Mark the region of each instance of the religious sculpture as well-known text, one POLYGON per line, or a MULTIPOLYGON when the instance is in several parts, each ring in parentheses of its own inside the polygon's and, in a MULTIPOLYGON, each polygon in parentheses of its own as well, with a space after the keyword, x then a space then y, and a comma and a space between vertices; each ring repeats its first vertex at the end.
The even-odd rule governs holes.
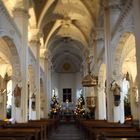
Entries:
POLYGON ((120 102, 120 95, 121 89, 119 85, 115 82, 115 79, 111 84, 111 88, 109 89, 113 92, 114 98, 114 104, 115 106, 119 106, 120 102))
POLYGON ((135 101, 137 105, 139 101, 139 99, 138 90, 136 86, 135 85, 132 89, 132 92, 135 98, 135 101))
POLYGON ((3 104, 4 102, 4 94, 6 94, 6 99, 7 97, 7 91, 6 87, 7 89, 7 84, 10 79, 7 73, 6 73, 4 77, 4 79, 0 74, 0 104, 3 104))
POLYGON ((20 107, 21 99, 21 90, 22 88, 18 86, 18 85, 17 83, 13 92, 14 98, 14 103, 16 107, 20 107))
POLYGON ((1 89, 0 92, 0 104, 2 104, 4 99, 4 95, 6 91, 6 89, 1 89))

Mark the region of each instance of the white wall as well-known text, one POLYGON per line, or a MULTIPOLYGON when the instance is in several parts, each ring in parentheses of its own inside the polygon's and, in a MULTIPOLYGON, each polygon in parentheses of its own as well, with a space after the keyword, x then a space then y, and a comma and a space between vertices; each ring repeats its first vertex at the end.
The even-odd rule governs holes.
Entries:
POLYGON ((59 100, 62 104, 63 98, 63 89, 66 88, 71 88, 72 90, 72 101, 75 105, 76 99, 76 93, 78 89, 82 88, 81 81, 81 76, 80 72, 74 73, 57 73, 53 72, 52 75, 52 89, 56 89, 58 90, 58 94, 59 100))

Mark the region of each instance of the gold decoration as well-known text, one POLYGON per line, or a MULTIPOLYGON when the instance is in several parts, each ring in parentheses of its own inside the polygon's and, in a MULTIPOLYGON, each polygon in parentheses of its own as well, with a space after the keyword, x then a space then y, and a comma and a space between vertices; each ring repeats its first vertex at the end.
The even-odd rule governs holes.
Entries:
POLYGON ((88 108, 90 109, 95 107, 96 105, 96 97, 92 96, 88 97, 86 97, 87 105, 88 108))
POLYGON ((88 74, 84 77, 82 81, 82 85, 85 87, 90 87, 97 86, 98 82, 98 77, 91 74, 90 68, 90 64, 91 64, 89 61, 89 56, 87 60, 88 70, 88 74))
POLYGON ((65 71, 69 71, 71 67, 72 66, 68 63, 64 63, 63 68, 65 71))

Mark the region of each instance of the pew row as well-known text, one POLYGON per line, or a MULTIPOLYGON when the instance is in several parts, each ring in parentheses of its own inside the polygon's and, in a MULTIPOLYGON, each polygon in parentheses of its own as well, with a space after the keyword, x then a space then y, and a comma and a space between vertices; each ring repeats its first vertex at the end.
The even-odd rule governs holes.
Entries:
POLYGON ((76 120, 77 122, 76 121, 77 126, 81 129, 81 131, 85 132, 85 139, 92 140, 107 140, 109 138, 115 138, 120 137, 118 138, 123 138, 127 137, 126 138, 131 136, 131 138, 135 138, 134 135, 135 133, 139 139, 139 133, 140 133, 136 126, 135 126, 131 124, 123 124, 111 122, 107 122, 106 120, 76 120), (114 135, 111 135, 112 134, 114 135))

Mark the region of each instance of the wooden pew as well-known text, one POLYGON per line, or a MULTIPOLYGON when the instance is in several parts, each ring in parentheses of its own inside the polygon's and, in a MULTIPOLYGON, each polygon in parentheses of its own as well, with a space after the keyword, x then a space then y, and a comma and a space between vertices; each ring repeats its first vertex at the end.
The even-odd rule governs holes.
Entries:
POLYGON ((57 125, 56 127, 57 123, 56 125, 57 121, 56 123, 57 120, 53 119, 43 119, 39 120, 29 120, 28 124, 29 123, 34 124, 42 124, 46 126, 46 136, 48 139, 49 135, 53 129, 56 129, 57 125))
POLYGON ((97 120, 93 121, 89 121, 85 120, 84 121, 80 121, 80 126, 82 129, 82 131, 86 133, 85 137, 92 140, 92 139, 94 140, 98 139, 99 135, 100 137, 101 132, 106 132, 110 131, 108 132, 118 131, 116 132, 125 131, 123 132, 128 131, 128 132, 131 131, 136 132, 136 127, 132 126, 134 125, 128 124, 123 124, 111 122, 103 121, 104 120, 99 121, 101 120, 95 121, 97 120))
POLYGON ((36 128, 40 130, 39 137, 40 140, 46 140, 46 132, 45 134, 46 131, 45 126, 44 126, 41 124, 37 124, 23 123, 18 123, 14 124, 8 124, 3 126, 3 128, 7 128, 18 129, 36 129, 36 128))
POLYGON ((119 133, 114 131, 115 132, 102 132, 98 139, 101 140, 107 140, 109 137, 111 139, 112 138, 112 140, 113 140, 113 138, 135 138, 136 140, 136 138, 140 139, 140 132, 132 132, 128 131, 130 132, 125 131, 124 133, 124 131, 120 132, 119 133))
POLYGON ((40 120, 34 120, 30 121, 27 123, 21 123, 11 124, 7 124, 7 122, 2 122, 0 125, 1 129, 0 127, 0 136, 1 138, 10 139, 10 140, 13 139, 18 140, 16 139, 21 139, 25 140, 28 139, 30 140, 30 136, 32 140, 46 140, 48 136, 50 131, 55 128, 57 128, 59 122, 57 121, 59 120, 53 119, 42 119, 40 120), (8 135, 5 134, 8 133, 8 135), (39 131, 36 131, 37 130, 39 131))
POLYGON ((0 137, 0 140, 30 140, 32 139, 28 139, 23 137, 11 137, 3 136, 5 137, 0 137))
POLYGON ((118 133, 118 134, 122 132, 123 133, 136 132, 138 131, 134 128, 125 128, 119 127, 121 128, 117 127, 119 128, 112 128, 114 129, 110 128, 99 128, 89 129, 88 138, 90 140, 98 140, 101 135, 105 132, 106 134, 106 132, 113 133, 113 132, 118 133))
POLYGON ((20 138, 18 137, 24 137, 25 140, 39 140, 39 137, 40 129, 35 128, 31 129, 26 129, 28 128, 23 129, 15 128, 16 129, 10 128, 1 128, 0 131, 0 137, 9 137, 10 138, 11 137, 16 139, 16 137, 20 138))

